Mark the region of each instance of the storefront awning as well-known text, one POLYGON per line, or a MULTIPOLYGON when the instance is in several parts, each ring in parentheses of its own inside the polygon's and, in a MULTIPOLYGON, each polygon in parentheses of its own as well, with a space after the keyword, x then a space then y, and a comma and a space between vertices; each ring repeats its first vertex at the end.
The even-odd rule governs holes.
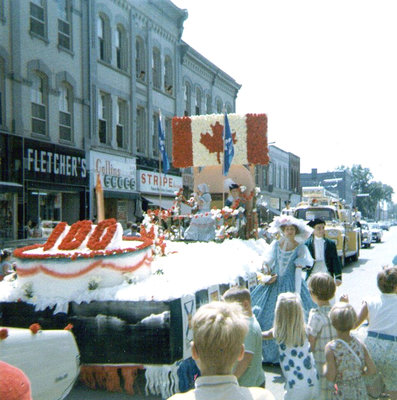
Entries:
POLYGON ((131 199, 131 200, 139 198, 139 194, 136 192, 126 192, 114 191, 110 191, 104 190, 104 198, 126 199, 131 199))
POLYGON ((0 191, 3 192, 21 192, 23 187, 21 184, 16 183, 12 182, 8 182, 0 181, 0 191))
MULTIPOLYGON (((163 209, 171 209, 174 204, 174 198, 168 197, 162 197, 161 200, 161 204, 160 202, 160 198, 156 196, 150 196, 146 195, 142 197, 147 200, 150 204, 161 207, 163 209)), ((191 212, 191 208, 185 204, 181 204, 181 214, 190 214, 191 212)))

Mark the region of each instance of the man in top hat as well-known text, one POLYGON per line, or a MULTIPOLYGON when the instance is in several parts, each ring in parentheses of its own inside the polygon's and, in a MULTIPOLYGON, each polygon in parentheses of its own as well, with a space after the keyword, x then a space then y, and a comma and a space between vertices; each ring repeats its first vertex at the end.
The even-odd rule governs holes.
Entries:
POLYGON ((331 240, 325 237, 325 221, 319 218, 316 218, 308 223, 308 225, 313 228, 313 233, 309 239, 305 243, 308 248, 311 255, 315 261, 313 267, 307 271, 306 279, 308 279, 311 274, 319 272, 325 272, 334 277, 336 285, 339 286, 342 282, 342 267, 337 252, 335 243, 331 240))

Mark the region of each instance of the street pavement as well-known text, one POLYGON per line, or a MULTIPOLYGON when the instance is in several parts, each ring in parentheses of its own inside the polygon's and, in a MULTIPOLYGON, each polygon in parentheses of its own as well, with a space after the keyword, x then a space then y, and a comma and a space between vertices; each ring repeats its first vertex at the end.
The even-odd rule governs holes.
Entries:
MULTIPOLYGON (((342 294, 348 294, 350 302, 357 311, 360 309, 361 303, 364 298, 376 295, 379 293, 377 288, 376 277, 379 270, 385 265, 390 265, 393 258, 397 253, 397 227, 393 227, 388 231, 384 232, 382 243, 373 244, 369 249, 361 249, 360 259, 356 262, 347 264, 343 271, 343 283, 337 290, 336 298, 338 299, 342 294)), ((133 397, 125 394, 91 390, 79 384, 77 384, 65 400, 161 400, 160 396, 144 396, 143 392, 133 397)), ((284 391, 283 387, 284 380, 279 367, 265 365, 264 368, 266 376, 266 386, 273 394, 277 400, 282 400, 284 391)))

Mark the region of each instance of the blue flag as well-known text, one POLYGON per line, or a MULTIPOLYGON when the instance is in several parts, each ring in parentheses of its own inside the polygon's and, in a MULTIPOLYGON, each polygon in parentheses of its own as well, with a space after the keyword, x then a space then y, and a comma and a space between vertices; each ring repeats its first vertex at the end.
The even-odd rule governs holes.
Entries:
POLYGON ((226 112, 225 114, 224 119, 224 156, 223 175, 227 177, 234 155, 234 150, 233 141, 230 128, 229 123, 226 112))
POLYGON ((165 146, 165 134, 161 124, 161 116, 159 116, 158 121, 158 128, 159 146, 159 150, 162 158, 163 164, 163 173, 167 173, 170 167, 170 166, 165 146))

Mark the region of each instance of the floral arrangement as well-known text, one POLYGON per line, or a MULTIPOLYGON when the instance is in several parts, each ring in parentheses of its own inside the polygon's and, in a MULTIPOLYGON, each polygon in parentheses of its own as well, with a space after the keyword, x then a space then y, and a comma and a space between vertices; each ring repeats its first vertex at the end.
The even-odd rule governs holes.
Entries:
POLYGON ((88 240, 87 247, 92 250, 102 250, 106 248, 111 241, 116 232, 117 228, 117 221, 114 219, 109 219, 99 222, 95 230, 88 240), (105 234, 102 233, 106 230, 105 234))
MULTIPOLYGON (((173 134, 173 166, 179 168, 185 168, 193 166, 206 166, 219 165, 223 163, 223 134, 224 114, 213 114, 211 115, 205 115, 186 117, 174 117, 172 122, 173 134)), ((252 164, 257 164, 264 165, 269 162, 267 140, 267 116, 264 114, 249 114, 243 115, 229 114, 228 117, 234 145, 234 157, 232 163, 237 165, 252 164)))
POLYGON ((47 240, 43 247, 43 250, 46 251, 52 248, 55 244, 60 235, 63 233, 67 225, 67 223, 65 222, 61 222, 57 224, 57 225, 53 230, 47 240))
MULTIPOLYGON (((92 222, 88 220, 83 220, 75 223, 71 226, 69 231, 58 247, 59 250, 73 250, 79 247, 85 239, 88 234, 89 234, 91 230, 92 222)), ((63 232, 59 232, 59 236, 60 234, 63 232)))
POLYGON ((8 329, 6 328, 1 328, 0 331, 0 340, 5 340, 8 336, 8 329))
POLYGON ((30 331, 31 329, 32 334, 36 334, 42 329, 40 325, 38 323, 34 323, 29 326, 30 331))
POLYGON ((73 324, 70 323, 64 327, 64 330, 71 331, 73 328, 74 327, 73 324))

